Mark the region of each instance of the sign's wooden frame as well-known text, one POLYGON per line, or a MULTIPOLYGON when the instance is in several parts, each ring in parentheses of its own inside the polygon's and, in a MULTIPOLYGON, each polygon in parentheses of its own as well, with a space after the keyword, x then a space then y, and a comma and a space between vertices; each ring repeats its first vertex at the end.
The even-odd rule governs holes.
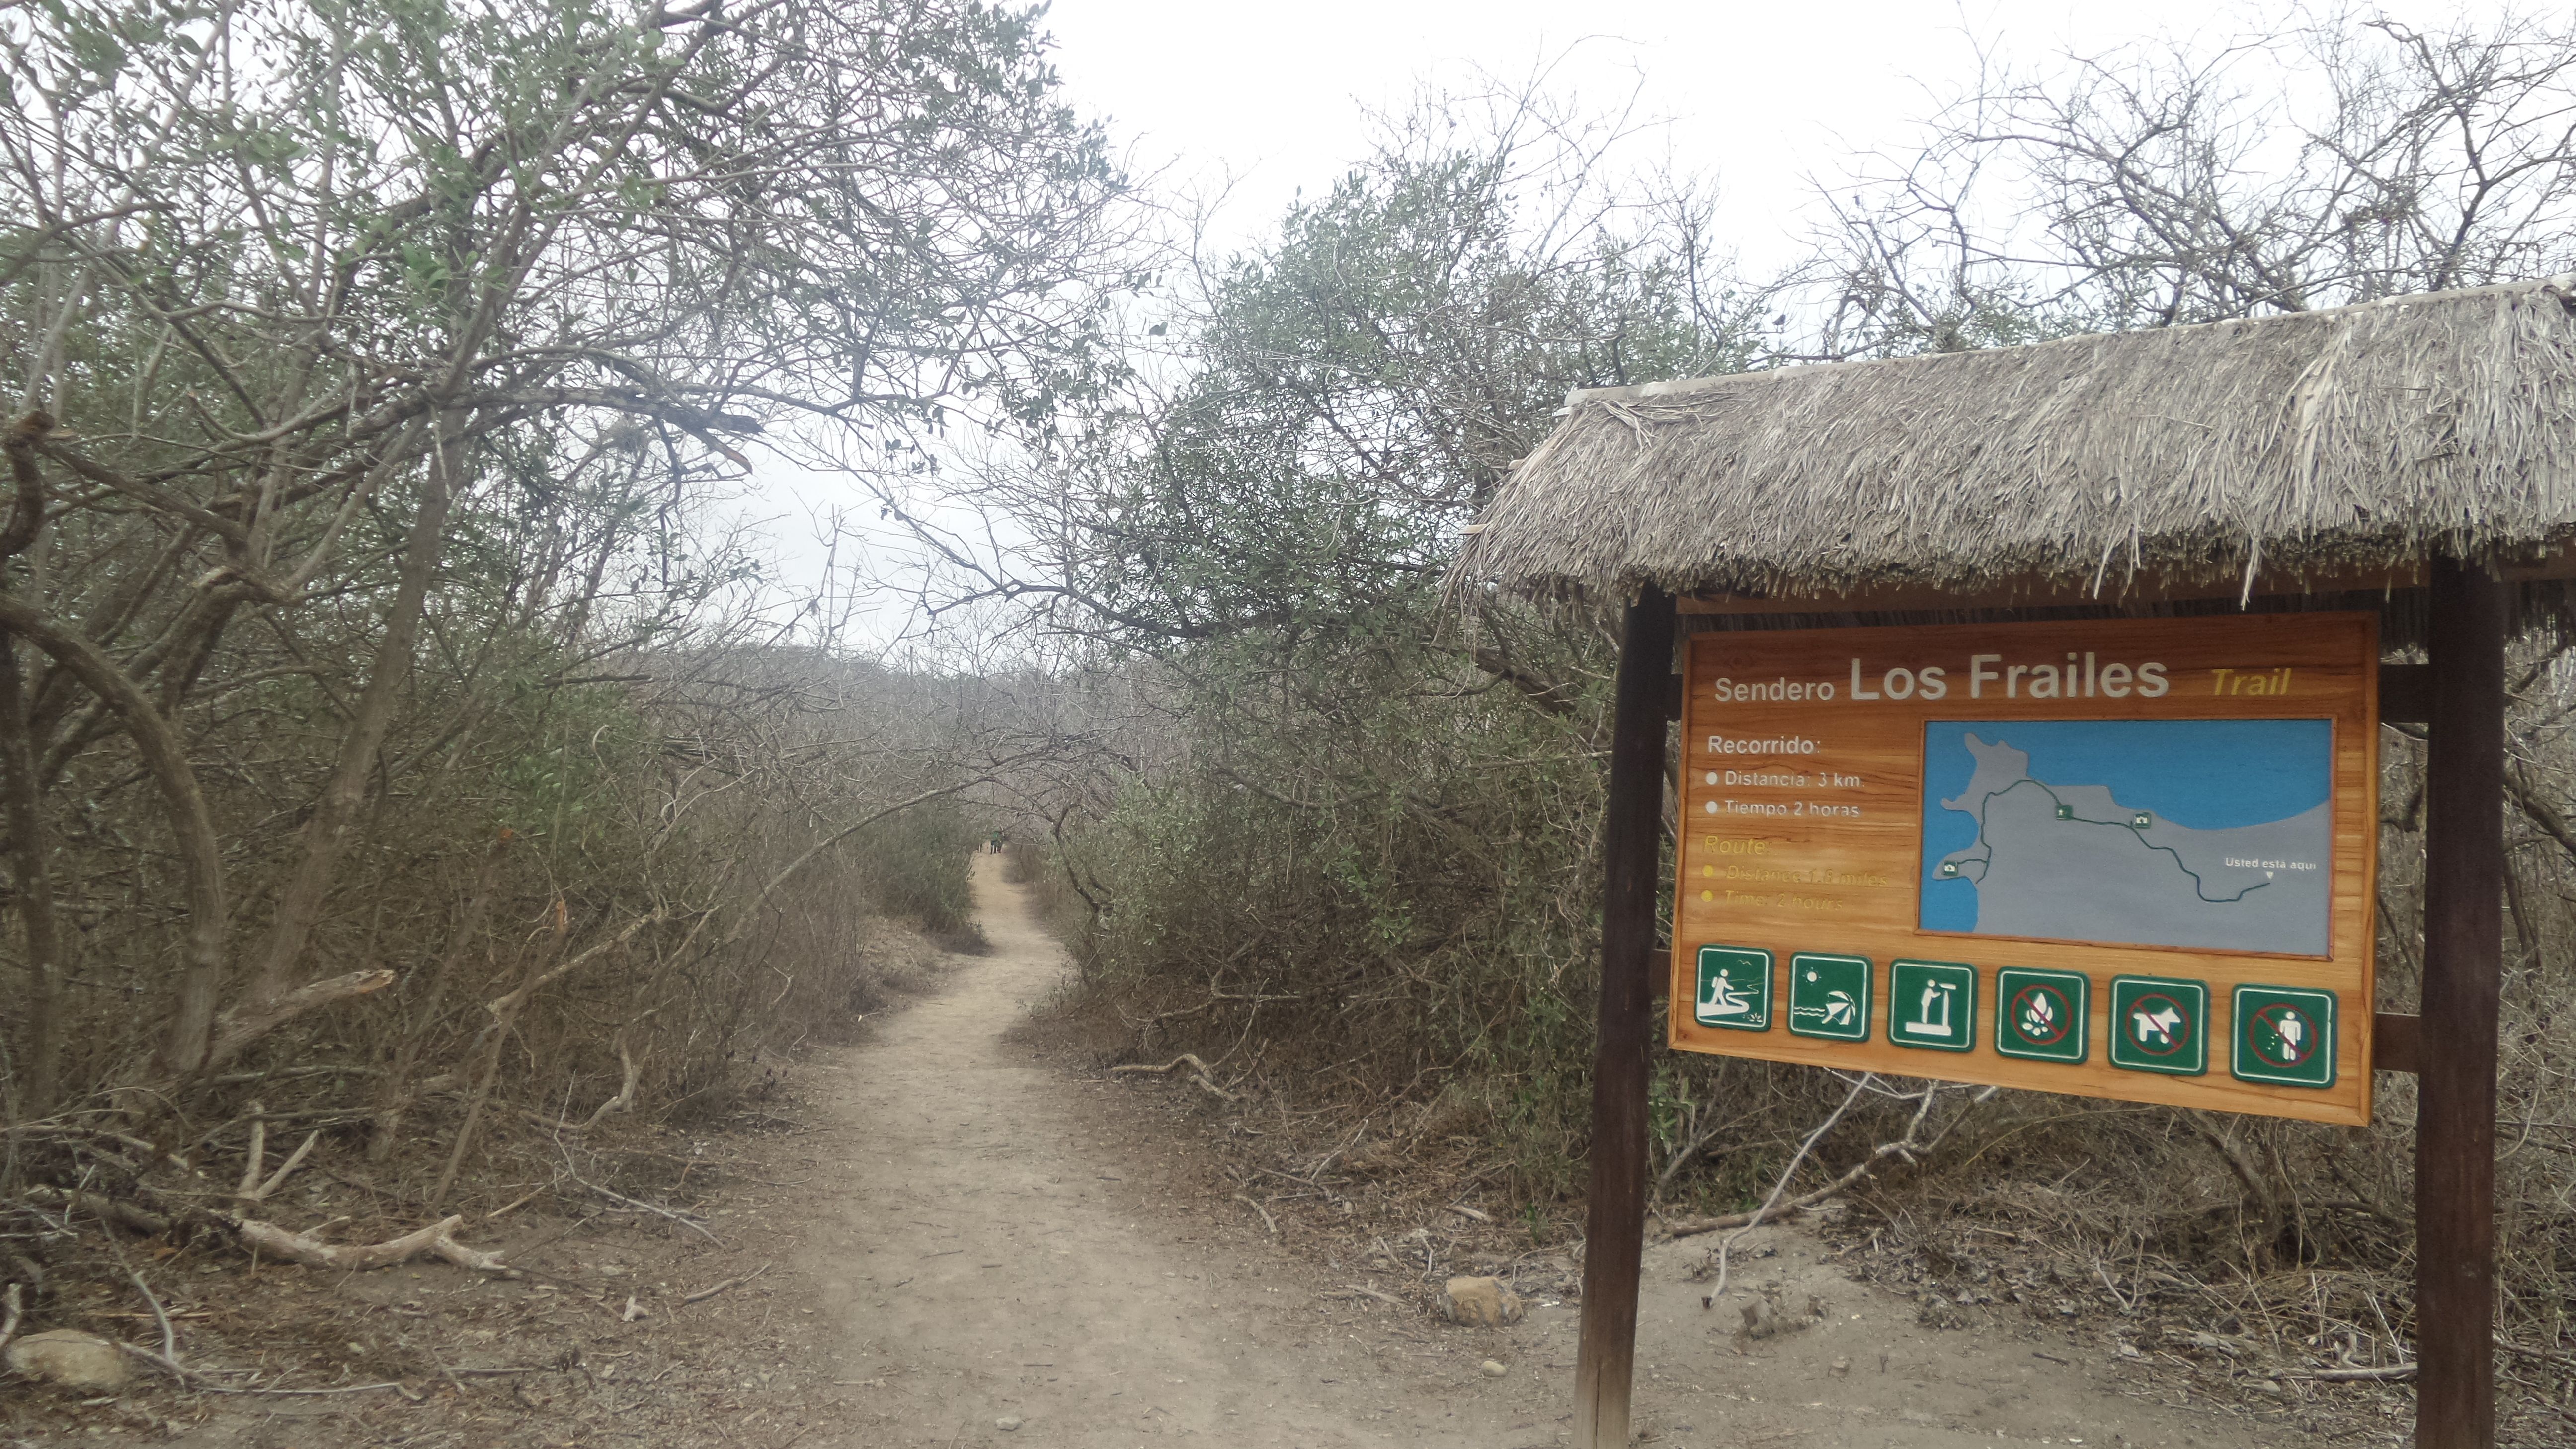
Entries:
POLYGON ((2371 1120, 2378 761, 2377 617, 2364 613, 2307 613, 1701 633, 1686 641, 1668 1040, 1677 1050, 2355 1125, 2371 1120), (1957 934, 1920 930, 1915 919, 1922 844, 1922 731, 1927 720, 1963 718, 1995 721, 2328 719, 2333 731, 2327 951, 2302 955, 1957 934), (2241 1079, 2230 1070, 2237 986, 2329 991, 2338 1000, 2331 1083, 2314 1087, 2241 1079), (2206 1068, 2195 1075, 2139 1071, 2112 1062, 2114 982, 2122 978, 2182 978, 2206 984, 2206 1068), (2010 1056, 2001 1049, 1999 969, 2078 971, 2088 978, 2082 1063, 2010 1056), (1965 1051, 1934 1051, 1893 1041, 1892 961, 1964 961, 1978 968, 1978 1021, 1963 1024, 1965 1051), (1868 957, 1879 1018, 1858 1042, 1798 1034, 1790 1020, 1794 956, 1801 952, 1868 957), (1750 948, 1771 953, 1770 1017, 1761 1031, 1701 1024, 1694 1009, 1700 947, 1750 948), (2063 691, 2052 668, 2044 699, 2023 688, 2023 664, 2074 662, 2063 691), (2155 670, 2152 696, 2128 677, 2140 662, 2155 670))
MULTIPOLYGON (((2417 1449, 2492 1449, 2495 1439, 2493 1352, 2495 1111, 2503 921, 2504 659, 2517 577, 2559 575, 2528 560, 2472 561, 2440 554, 2405 572, 2429 614, 2425 665, 2379 665, 2367 683, 2377 706, 2359 722, 2422 725, 2427 739, 2422 1015, 2370 1013, 2366 999, 2345 1013, 2347 1033, 2367 1033, 2353 1068, 2417 1073, 2415 1152, 2417 1449)), ((1657 942, 1668 724, 1683 717, 1680 679, 1671 673, 1678 610, 1673 597, 1647 587, 1624 610, 1603 830, 1602 966, 1593 1079, 1593 1133, 1574 1437, 1576 1449, 1620 1449, 1628 1443, 1639 1283, 1646 1214, 1650 1034, 1655 983, 1672 959, 1657 942)), ((1702 599, 1681 604, 1692 613, 1841 612, 1893 602, 1847 597, 1818 608, 1788 609, 1786 600, 1702 599)), ((2041 600, 2017 590, 2010 598, 1926 600, 1935 608, 2032 606, 2041 600)))

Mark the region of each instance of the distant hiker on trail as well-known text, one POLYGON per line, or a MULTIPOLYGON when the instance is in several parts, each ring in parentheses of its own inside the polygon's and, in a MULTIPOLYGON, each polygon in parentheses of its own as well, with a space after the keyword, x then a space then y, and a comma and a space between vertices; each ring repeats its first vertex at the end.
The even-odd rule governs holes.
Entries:
POLYGON ((1004 832, 997 830, 990 833, 988 837, 988 848, 991 853, 998 854, 1002 853, 1007 842, 1007 837, 1004 832))

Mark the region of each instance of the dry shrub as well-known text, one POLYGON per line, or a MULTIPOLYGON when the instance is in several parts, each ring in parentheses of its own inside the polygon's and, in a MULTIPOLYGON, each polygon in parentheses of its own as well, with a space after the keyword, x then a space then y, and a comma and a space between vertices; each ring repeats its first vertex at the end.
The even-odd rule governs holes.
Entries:
MULTIPOLYGON (((1412 1165, 1506 1186, 1529 1229, 1546 1239, 1574 1227, 1587 1125, 1596 922, 1598 777, 1582 745, 1597 715, 1546 744, 1494 728, 1475 703, 1427 706, 1412 698, 1401 711, 1332 721, 1332 749, 1232 716, 1069 837, 1068 851, 1108 909, 1072 923, 1084 984, 1073 1009, 1108 1058, 1159 1062, 1194 1051, 1232 1088, 1267 1092, 1343 1131, 1436 1111, 1477 1149, 1412 1165)), ((2403 1363, 2412 1357, 2414 1079, 2383 1074, 2375 1124, 2359 1129, 2020 1093, 1944 1095, 1945 1138, 1916 1168, 1888 1159, 1852 1190, 1847 1224, 1878 1242, 1900 1278, 1970 1290, 1970 1272, 2036 1271, 2023 1295, 2153 1329, 2260 1337, 2269 1364, 2288 1369, 2403 1363)), ((2499 1129, 2498 1226, 2505 1384, 2527 1417, 2569 1392, 2576 1277, 2576 1041, 2556 1028, 2576 1015, 2576 836, 2563 814, 2576 769, 2566 730, 2576 699, 2555 648, 2529 644, 2515 662, 2513 799, 2501 803, 2511 858, 2499 1129)), ((1798 1144, 1845 1097, 1849 1079, 1809 1069, 1659 1052, 1650 1101, 1655 1183, 1666 1215, 1742 1211, 1765 1198, 1798 1144)), ((2422 749, 2412 735, 2385 733, 2379 1006, 2412 1011, 2421 977, 2422 749)), ((1855 1105, 1797 1172, 1793 1195, 1828 1183, 1902 1135, 1918 1083, 1889 1081, 1855 1105)))
POLYGON ((1049 860, 1046 851, 1024 838, 1011 838, 1003 846, 1003 880, 1016 885, 1032 885, 1048 872, 1049 860))
MULTIPOLYGON (((105 1125, 147 1134, 215 1177, 238 1172, 258 1113, 281 1155, 307 1132, 320 1134, 310 1173, 368 1183, 388 1237, 443 1209, 487 1209, 561 1174, 604 1139, 642 1124, 722 1121, 750 1111, 798 1049, 841 1040, 933 979, 940 953, 920 932, 956 924, 969 861, 964 810, 938 798, 892 814, 815 855, 815 817, 852 819, 955 778, 930 719, 934 684, 814 657, 727 652, 643 659, 655 682, 538 691, 473 735, 461 757, 393 780, 403 805, 378 810, 350 851, 345 886, 330 897, 317 936, 328 959, 386 965, 393 985, 285 1023, 212 1077, 157 1088, 138 1110, 119 1088, 145 1069, 161 1031, 151 992, 166 963, 167 918, 149 910, 87 911, 68 1023, 64 1111, 11 1133, 0 1167, 6 1190, 82 1185, 153 1202, 157 1173, 78 1133, 105 1125), (906 773, 837 766, 816 739, 921 745, 906 773), (508 998, 540 982, 516 1010, 508 998)), ((65 879, 90 886, 156 865, 104 829, 67 835, 65 879)), ((440 692, 430 680, 396 740, 438 729, 440 692)), ((31 1252, 74 1251, 52 1228, 36 1228, 31 1252)))

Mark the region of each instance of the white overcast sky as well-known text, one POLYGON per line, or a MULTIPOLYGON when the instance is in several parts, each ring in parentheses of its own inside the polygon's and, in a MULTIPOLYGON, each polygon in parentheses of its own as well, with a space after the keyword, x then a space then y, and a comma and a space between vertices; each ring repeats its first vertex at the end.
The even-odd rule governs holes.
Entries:
MULTIPOLYGON (((2067 54, 2097 54, 2136 42, 2177 42, 2201 51, 2287 26, 2298 0, 1916 0, 1697 1, 1599 9, 1523 0, 1326 0, 1261 6, 1189 0, 1054 0, 1046 20, 1069 102, 1105 122, 1136 170, 1173 198, 1225 196, 1210 237, 1222 251, 1258 243, 1300 193, 1318 195, 1370 151, 1370 112, 1400 112, 1424 87, 1460 91, 1546 72, 1548 92, 1587 111, 1627 107, 1656 127, 1629 144, 1624 165, 1660 164, 1715 184, 1721 242, 1756 276, 1791 258, 1811 204, 1810 176, 1832 181, 1858 152, 1904 149, 1918 123, 1975 80, 1982 51, 2015 72, 2054 69, 2067 54)), ((837 507, 851 511, 859 548, 884 558, 910 551, 841 483, 766 470, 765 484, 747 508, 777 545, 782 585, 810 585, 824 558, 810 520, 837 507)), ((2502 0, 2353 0, 2354 19, 2383 13, 2424 29, 2503 10, 2502 0)), ((904 604, 887 596, 861 634, 899 630, 904 604)), ((2312 0, 2309 15, 2338 0, 2312 0)))
MULTIPOLYGON (((1606 109, 1641 89, 1639 114, 1664 121, 1657 155, 1717 183, 1723 215, 1747 263, 1765 262, 1795 226, 1811 174, 1834 175, 1839 158, 1873 147, 1901 147, 1912 123, 1975 77, 1980 44, 2022 67, 2149 38, 2224 43, 2290 13, 2284 5, 2180 0, 1916 0, 1763 0, 1588 7, 1515 0, 1314 0, 1288 5, 1210 5, 1201 0, 1055 0, 1047 19, 1068 93, 1133 147, 1138 167, 1205 194, 1233 180, 1220 231, 1245 240, 1262 233, 1300 191, 1316 194, 1367 150, 1367 111, 1397 109, 1424 83, 1457 89, 1481 74, 1515 82, 1546 66, 1552 90, 1606 109)), ((2418 25, 2438 25, 2460 7, 2398 0, 2384 10, 2418 25)))

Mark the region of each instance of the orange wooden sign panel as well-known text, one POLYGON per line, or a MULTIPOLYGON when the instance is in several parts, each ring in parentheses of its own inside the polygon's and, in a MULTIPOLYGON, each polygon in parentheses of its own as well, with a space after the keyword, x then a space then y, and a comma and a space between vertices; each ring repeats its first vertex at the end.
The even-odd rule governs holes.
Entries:
POLYGON ((1670 1040, 1675 1049, 2357 1125, 2370 1120, 2377 766, 2377 621, 2367 613, 1699 633, 1688 642, 1670 1040))

